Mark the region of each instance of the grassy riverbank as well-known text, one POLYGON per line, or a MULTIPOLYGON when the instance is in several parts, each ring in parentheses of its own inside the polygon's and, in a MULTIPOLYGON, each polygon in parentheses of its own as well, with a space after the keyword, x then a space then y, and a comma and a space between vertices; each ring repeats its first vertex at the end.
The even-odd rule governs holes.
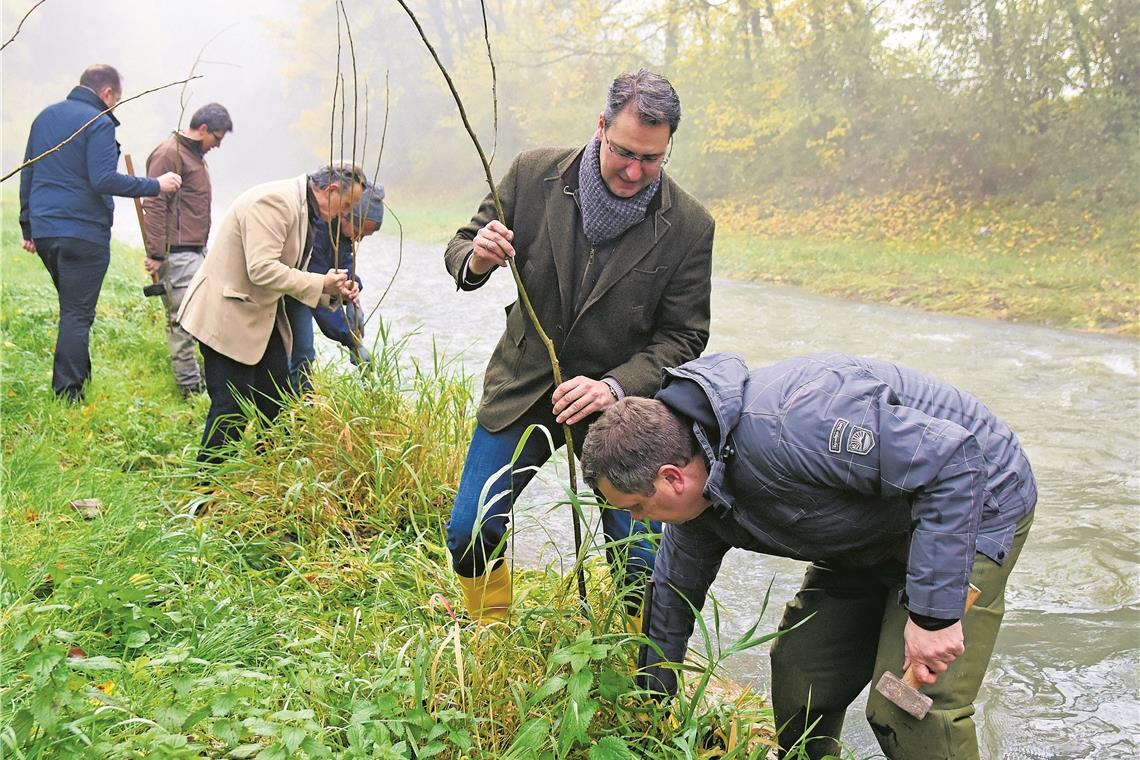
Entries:
MULTIPOLYGON (((93 333, 94 381, 85 406, 67 406, 52 399, 49 384, 56 309, 50 283, 37 258, 20 250, 9 203, 0 247, 2 327, 0 410, 3 426, 0 753, 7 757, 213 757, 668 758, 693 756, 704 747, 731 747, 723 757, 765 757, 771 714, 757 698, 710 699, 700 672, 690 677, 698 692, 660 708, 637 696, 631 678, 635 639, 624 633, 620 609, 596 551, 587 558, 592 615, 583 615, 560 568, 517 573, 513 625, 479 629, 464 620, 441 528, 461 465, 472 412, 469 384, 445 365, 401 370, 398 344, 380 343, 367 373, 320 371, 311 402, 290 406, 257 446, 247 437, 227 464, 202 477, 193 464, 207 399, 180 400, 169 376, 160 304, 141 295, 140 253, 116 246, 93 333), (70 503, 95 498, 101 506, 85 514, 70 503)), ((709 653, 719 645, 709 631, 709 653)), ((563 505, 553 519, 568 519, 563 505)))
MULTIPOLYGON (((711 206, 718 225, 714 263, 715 275, 744 281, 783 284, 827 296, 911 307, 927 311, 1140 337, 1140 232, 1134 198, 1075 195, 1063 201, 1025 202, 1021 199, 993 198, 972 201, 956 200, 941 189, 926 192, 862 197, 841 197, 796 208, 763 199, 711 206)), ((411 199, 403 212, 410 236, 443 245, 476 207, 445 201, 442 206, 411 199)))

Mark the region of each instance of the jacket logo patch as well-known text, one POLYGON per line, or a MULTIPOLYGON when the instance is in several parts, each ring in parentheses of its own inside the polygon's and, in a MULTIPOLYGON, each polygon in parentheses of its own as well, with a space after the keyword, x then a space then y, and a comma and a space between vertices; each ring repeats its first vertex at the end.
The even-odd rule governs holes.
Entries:
POLYGON ((839 417, 834 424, 829 437, 829 451, 833 453, 841 453, 842 447, 842 441, 844 432, 849 425, 849 421, 839 417))
POLYGON ((849 453, 860 455, 867 455, 875 446, 875 440, 874 433, 870 430, 862 427, 854 426, 847 441, 847 449, 849 453))

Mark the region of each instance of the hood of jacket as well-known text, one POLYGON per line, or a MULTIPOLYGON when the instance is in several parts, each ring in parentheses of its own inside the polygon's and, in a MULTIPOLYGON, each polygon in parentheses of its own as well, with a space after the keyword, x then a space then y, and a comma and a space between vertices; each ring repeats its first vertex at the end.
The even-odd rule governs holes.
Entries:
POLYGON ((666 368, 663 372, 662 387, 655 397, 672 409, 693 420, 693 432, 704 454, 709 472, 703 495, 717 505, 732 509, 735 501, 725 484, 727 465, 735 452, 731 442, 731 434, 742 414, 744 392, 750 372, 742 356, 725 352, 711 354, 675 368, 666 368))

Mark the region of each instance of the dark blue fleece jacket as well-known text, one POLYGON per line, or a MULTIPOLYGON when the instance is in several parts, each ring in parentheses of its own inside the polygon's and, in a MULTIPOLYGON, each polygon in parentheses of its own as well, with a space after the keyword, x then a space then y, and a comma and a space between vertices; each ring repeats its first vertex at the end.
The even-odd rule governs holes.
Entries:
MULTIPOLYGON (((119 121, 109 112, 101 116, 59 149, 22 170, 20 185, 20 222, 24 239, 51 237, 73 237, 104 245, 109 244, 114 206, 111 196, 139 197, 159 195, 158 179, 118 174, 117 167, 120 151, 114 134, 119 121)), ((45 108, 33 122, 28 140, 25 161, 37 156, 65 141, 106 108, 94 91, 77 85, 65 100, 45 108)))

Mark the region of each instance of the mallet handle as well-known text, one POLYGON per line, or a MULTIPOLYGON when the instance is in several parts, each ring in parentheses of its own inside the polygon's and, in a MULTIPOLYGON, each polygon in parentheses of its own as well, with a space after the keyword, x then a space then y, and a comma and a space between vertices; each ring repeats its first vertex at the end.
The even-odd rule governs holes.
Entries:
MULTIPOLYGON (((968 588, 967 595, 964 607, 963 616, 969 611, 981 593, 980 589, 971 583, 968 588)), ((907 685, 916 690, 919 690, 921 685, 916 680, 913 673, 913 667, 908 667, 903 674, 902 681, 907 685)))
MULTIPOLYGON (((139 197, 133 198, 143 243, 144 251, 146 247, 146 238, 143 207, 139 197)), ((132 158, 130 154, 123 154, 128 175, 135 176, 132 158)), ((151 274, 152 283, 158 283, 159 279, 158 274, 151 274)))

